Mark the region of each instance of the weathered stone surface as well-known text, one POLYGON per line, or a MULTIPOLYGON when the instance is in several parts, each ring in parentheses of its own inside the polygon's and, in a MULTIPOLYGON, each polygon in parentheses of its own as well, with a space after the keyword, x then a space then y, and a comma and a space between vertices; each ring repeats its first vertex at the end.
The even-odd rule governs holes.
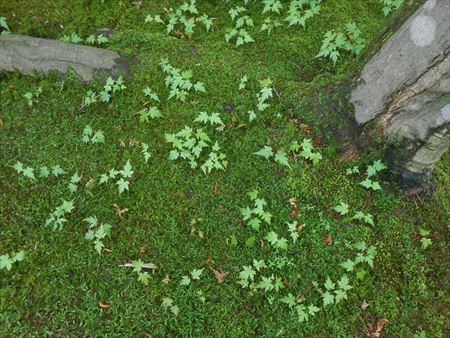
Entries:
POLYGON ((19 35, 6 35, 0 37, 0 69, 8 71, 18 71, 23 74, 30 75, 35 71, 47 73, 51 70, 57 70, 66 73, 70 67, 80 76, 83 81, 91 81, 94 77, 95 72, 99 70, 104 70, 108 72, 118 69, 125 71, 126 67, 123 62, 124 60, 119 54, 113 51, 87 46, 63 43, 58 41, 19 35))
POLYGON ((429 189, 434 165, 450 145, 450 1, 428 0, 384 45, 378 53, 367 63, 362 72, 359 85, 352 91, 351 100, 355 107, 355 119, 361 126, 374 119, 375 130, 381 131, 386 141, 393 145, 390 157, 392 167, 398 171, 401 182, 407 187, 429 189))
POLYGON ((360 124, 367 123, 385 110, 393 94, 414 83, 432 65, 436 58, 447 52, 450 47, 450 1, 428 0, 383 46, 379 52, 367 63, 361 74, 361 84, 352 92, 351 101, 355 107, 355 119, 360 124))

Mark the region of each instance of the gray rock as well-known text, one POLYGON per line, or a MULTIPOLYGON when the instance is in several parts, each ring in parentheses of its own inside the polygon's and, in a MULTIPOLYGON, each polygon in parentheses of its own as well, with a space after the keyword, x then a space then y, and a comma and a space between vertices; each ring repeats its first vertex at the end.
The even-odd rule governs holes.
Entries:
POLYGON ((427 0, 421 8, 385 43, 381 49, 365 66, 361 74, 359 85, 352 91, 351 100, 355 107, 355 119, 360 126, 374 120, 374 128, 382 133, 386 141, 392 145, 391 165, 398 171, 402 183, 410 188, 418 188, 429 189, 433 167, 450 145, 450 1, 427 0))
POLYGON ((35 71, 42 72, 46 74, 52 70, 57 70, 65 74, 71 68, 80 76, 83 81, 91 81, 94 77, 96 72, 100 70, 106 71, 110 73, 116 70, 126 72, 127 68, 124 62, 126 60, 117 53, 112 51, 88 46, 69 44, 53 40, 17 35, 0 36, 0 70, 13 71, 17 71, 25 75, 31 75, 35 71))
POLYGON ((351 101, 355 107, 355 119, 359 124, 363 124, 373 119, 384 111, 391 100, 392 95, 413 84, 421 75, 425 73, 436 58, 447 52, 450 47, 450 1, 428 0, 383 46, 379 52, 365 65, 360 77, 360 83, 351 94, 351 101))

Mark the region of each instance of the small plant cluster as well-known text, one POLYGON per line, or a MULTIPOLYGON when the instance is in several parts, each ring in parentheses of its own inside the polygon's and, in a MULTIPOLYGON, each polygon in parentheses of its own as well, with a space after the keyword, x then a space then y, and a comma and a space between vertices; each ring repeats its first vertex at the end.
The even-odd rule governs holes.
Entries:
POLYGON ((367 189, 371 189, 375 191, 380 190, 381 190, 381 186, 380 186, 379 182, 373 180, 374 177, 380 172, 386 169, 387 167, 386 165, 379 160, 377 160, 367 167, 366 176, 367 176, 365 180, 361 181, 360 184, 361 185, 367 189))
POLYGON ((300 145, 297 141, 292 142, 290 149, 294 154, 295 156, 299 156, 307 160, 311 161, 314 165, 318 165, 319 163, 322 159, 322 155, 318 151, 316 152, 314 151, 314 147, 311 139, 305 138, 300 145))
POLYGON ((115 170, 114 168, 110 170, 108 174, 102 174, 99 181, 99 185, 105 183, 109 181, 109 179, 116 180, 116 184, 118 187, 119 194, 123 193, 125 190, 129 190, 129 179, 133 176, 134 172, 132 169, 131 163, 128 159, 122 170, 115 170), (118 175, 122 176, 118 179, 116 178, 118 175))
POLYGON ((287 167, 291 170, 291 167, 289 163, 288 157, 286 152, 280 149, 274 154, 273 150, 271 146, 264 146, 263 148, 252 154, 263 157, 267 160, 271 158, 273 158, 275 162, 287 167))
POLYGON ((24 260, 23 259, 26 253, 22 250, 18 252, 13 252, 9 254, 7 253, 0 256, 0 269, 5 269, 9 271, 12 267, 14 263, 24 260))
POLYGON ((278 234, 276 232, 272 231, 271 231, 263 238, 268 241, 274 249, 278 249, 287 250, 288 248, 288 243, 287 239, 283 238, 279 238, 278 234))
MULTIPOLYGON (((162 114, 158 107, 154 105, 152 105, 147 108, 146 108, 139 112, 140 116, 140 121, 141 123, 145 122, 149 122, 149 118, 152 119, 158 118, 162 117, 162 114)), ((158 94, 155 91, 148 87, 145 87, 143 90, 144 96, 149 98, 151 102, 152 101, 159 103, 160 101, 158 94)))
MULTIPOLYGON (((365 213, 361 211, 356 211, 358 212, 355 212, 354 216, 347 218, 344 219, 344 221, 351 220, 355 220, 362 221, 368 224, 373 226, 374 224, 373 216, 369 213, 365 213)), ((341 202, 341 203, 333 208, 333 210, 340 214, 342 216, 346 216, 349 212, 349 206, 347 203, 341 202)))
MULTIPOLYGON (((54 165, 56 166, 51 167, 51 173, 47 166, 44 166, 40 167, 39 172, 39 177, 43 178, 47 178, 50 174, 50 172, 53 176, 58 177, 61 175, 66 174, 66 173, 63 168, 59 165, 54 165)), ((36 179, 34 172, 34 168, 30 167, 24 167, 24 165, 19 161, 18 161, 11 167, 19 174, 21 174, 27 178, 34 180, 36 179)))
MULTIPOLYGON (((211 146, 211 140, 207 133, 201 128, 196 129, 186 126, 182 130, 174 134, 165 134, 166 142, 171 143, 174 149, 170 150, 169 159, 174 161, 180 158, 189 162, 191 168, 193 169, 197 168, 201 155, 204 154, 206 149, 210 148, 211 150, 208 155, 207 158, 200 167, 205 174, 210 173, 213 169, 220 170, 225 170, 228 164, 225 153, 220 152, 220 147, 217 141, 211 146)), ((194 121, 206 124, 208 123, 212 125, 217 124, 223 124, 218 113, 213 113, 209 116, 206 112, 201 112, 194 121)))
POLYGON ((180 283, 181 286, 187 286, 191 284, 191 282, 200 280, 201 277, 204 270, 203 268, 201 269, 195 269, 190 272, 190 275, 183 275, 181 280, 180 283))
POLYGON ((291 26, 300 25, 305 28, 307 20, 320 13, 321 8, 320 4, 322 0, 294 0, 290 2, 288 11, 288 15, 285 19, 288 23, 289 28, 291 26))
POLYGON ((141 142, 141 144, 142 148, 141 153, 144 157, 144 158, 145 163, 149 162, 148 161, 151 157, 151 153, 149 152, 149 148, 148 144, 141 142))
POLYGON ((285 287, 282 281, 281 277, 277 277, 272 274, 272 275, 266 277, 260 274, 260 281, 256 282, 257 273, 260 273, 264 269, 268 267, 263 260, 258 260, 254 259, 252 265, 247 266, 243 266, 242 270, 239 273, 238 279, 237 283, 243 288, 248 288, 252 291, 256 291, 260 289, 266 292, 274 291, 278 292, 285 287))
POLYGON ((197 92, 206 92, 205 87, 203 83, 199 81, 194 84, 190 80, 193 75, 192 70, 183 71, 180 69, 172 66, 169 62, 167 58, 160 60, 160 65, 162 68, 163 72, 167 74, 165 80, 165 84, 170 90, 169 94, 168 99, 175 98, 181 101, 185 101, 189 91, 193 89, 197 92))
POLYGON ((98 100, 105 103, 110 102, 112 95, 113 94, 122 90, 126 89, 122 76, 119 76, 117 80, 112 79, 112 77, 108 77, 107 81, 103 88, 103 90, 98 93, 91 90, 87 91, 87 92, 83 100, 83 107, 88 106, 94 103, 98 102, 98 100))
POLYGON ((336 64, 337 60, 340 55, 340 50, 346 51, 350 52, 355 55, 359 55, 362 50, 365 46, 365 39, 362 38, 360 30, 359 30, 354 22, 348 22, 345 27, 345 31, 337 31, 332 30, 325 33, 323 42, 320 51, 316 57, 321 59, 322 57, 329 58, 333 61, 333 64, 336 64))
MULTIPOLYGON (((272 87, 273 81, 269 78, 262 80, 259 81, 261 87, 260 91, 257 95, 258 104, 257 105, 257 109, 260 113, 266 109, 271 105, 266 102, 273 97, 273 89, 272 87)), ((250 122, 252 119, 252 117, 250 113, 249 116, 250 122)))
POLYGON ((133 271, 137 273, 138 275, 138 281, 145 285, 149 285, 150 277, 149 273, 147 272, 142 272, 145 264, 143 263, 141 259, 140 259, 132 262, 133 271))
POLYGON ((71 193, 73 193, 77 191, 79 182, 81 181, 82 177, 76 171, 75 175, 74 173, 70 179, 68 187, 71 193))
POLYGON ((69 201, 63 200, 63 203, 59 206, 50 214, 45 223, 45 226, 52 227, 52 230, 58 230, 56 229, 62 230, 64 224, 68 221, 65 217, 66 215, 71 213, 75 207, 74 208, 74 204, 73 200, 69 201))
POLYGON ((189 3, 185 2, 175 10, 171 9, 166 15, 168 19, 166 24, 160 15, 150 16, 152 15, 147 15, 145 19, 145 23, 157 23, 166 25, 167 34, 179 32, 183 31, 185 36, 191 38, 194 33, 194 29, 197 23, 199 22, 204 25, 207 32, 209 32, 213 24, 212 19, 206 14, 200 15, 196 5, 196 0, 191 0, 189 3))
POLYGON ((339 281, 337 281, 337 285, 328 277, 326 281, 323 285, 325 289, 323 291, 316 282, 315 286, 322 297, 324 307, 334 304, 339 304, 343 300, 347 300, 347 292, 353 287, 349 284, 349 280, 347 275, 343 275, 339 281))
POLYGON ((350 246, 351 249, 355 249, 360 252, 358 252, 354 260, 349 259, 339 265, 342 267, 349 273, 355 271, 358 279, 362 280, 366 274, 366 272, 364 269, 354 270, 359 264, 365 263, 371 268, 373 268, 373 264, 377 251, 375 246, 369 246, 364 242, 359 242, 350 246))
POLYGON ((99 45, 97 46, 103 45, 109 42, 109 40, 105 35, 101 34, 96 35, 92 34, 90 35, 85 39, 81 38, 77 33, 70 33, 72 34, 64 35, 61 39, 61 41, 65 43, 69 43, 78 44, 85 42, 86 44, 93 45, 99 45))
POLYGON ((269 225, 271 224, 272 214, 264 209, 267 207, 267 202, 263 198, 258 198, 258 194, 259 194, 258 190, 254 190, 247 193, 250 199, 253 203, 253 207, 251 208, 248 206, 244 208, 240 208, 240 212, 243 217, 243 220, 246 221, 247 225, 251 227, 254 231, 259 231, 262 223, 264 222, 269 225))
MULTIPOLYGON (((330 306, 337 305, 343 301, 348 299, 348 292, 353 288, 350 283, 350 279, 347 274, 343 274, 340 279, 335 282, 330 278, 328 276, 323 285, 323 289, 318 282, 313 281, 313 284, 315 288, 322 300, 323 308, 330 306)), ((360 242, 350 246, 350 248, 358 250, 357 257, 353 260, 347 260, 339 265, 345 269, 347 273, 356 272, 356 278, 362 280, 367 272, 363 269, 355 270, 355 267, 363 263, 367 264, 373 269, 373 263, 376 253, 376 248, 373 246, 367 247, 366 242, 360 242)), ((306 322, 318 312, 323 309, 311 303, 308 305, 302 304, 304 301, 304 297, 297 298, 291 293, 288 294, 280 299, 281 302, 287 304, 292 311, 296 314, 299 323, 306 322)))
POLYGON ((112 226, 106 223, 98 224, 98 220, 96 216, 92 216, 82 220, 87 223, 89 228, 85 235, 85 239, 90 240, 94 240, 94 246, 96 251, 100 254, 105 246, 103 243, 103 239, 110 236, 112 226))
POLYGON ((1 32, 0 30, 0 35, 7 35, 11 34, 11 32, 7 23, 7 19, 4 17, 0 17, 0 26, 1 32))
POLYGON ((420 235, 421 237, 420 242, 423 249, 427 249, 432 243, 432 241, 429 237, 431 233, 429 230, 424 229, 420 229, 420 235))
MULTIPOLYGON (((388 167, 380 160, 376 160, 370 165, 368 165, 366 173, 366 178, 359 184, 367 189, 371 189, 374 191, 381 190, 381 186, 378 181, 374 180, 375 176, 380 172, 386 169, 388 167)), ((360 174, 360 170, 358 165, 346 169, 346 175, 360 174)))
POLYGON ((165 310, 169 310, 177 317, 179 313, 179 308, 178 306, 174 304, 173 299, 169 297, 164 297, 162 301, 162 305, 161 305, 165 310))
MULTIPOLYGON (((286 17, 283 20, 288 23, 288 27, 295 26, 299 26, 306 27, 306 22, 314 16, 320 13, 321 8, 320 4, 322 0, 292 0, 289 4, 286 17)), ((284 6, 281 0, 262 0, 263 8, 262 14, 270 13, 276 15, 280 15, 284 6)), ((260 31, 267 31, 268 36, 277 27, 283 26, 281 22, 277 19, 273 19, 270 15, 264 19, 264 21, 262 25, 260 31)))
POLYGON ((19 174, 21 174, 27 178, 33 180, 35 179, 34 170, 32 167, 24 167, 22 163, 18 161, 11 167, 19 174))
POLYGON ((383 12, 385 16, 387 16, 393 11, 397 9, 403 4, 404 0, 378 0, 382 3, 383 7, 383 12))
POLYGON ((103 132, 100 130, 94 131, 90 125, 86 125, 83 130, 82 138, 82 142, 85 143, 89 143, 93 144, 100 143, 104 143, 105 139, 103 132))
POLYGON ((37 100, 41 94, 42 93, 42 89, 43 88, 39 87, 32 91, 26 92, 23 96, 27 101, 28 106, 31 107, 37 102, 37 100))
POLYGON ((238 7, 230 9, 229 14, 231 18, 232 22, 234 22, 234 26, 232 29, 231 27, 227 29, 227 33, 225 35, 225 41, 228 42, 232 40, 232 39, 236 39, 236 47, 243 45, 247 43, 256 42, 247 31, 246 28, 250 28, 254 27, 254 23, 252 18, 247 15, 243 15, 247 10, 245 7, 239 6, 238 7))

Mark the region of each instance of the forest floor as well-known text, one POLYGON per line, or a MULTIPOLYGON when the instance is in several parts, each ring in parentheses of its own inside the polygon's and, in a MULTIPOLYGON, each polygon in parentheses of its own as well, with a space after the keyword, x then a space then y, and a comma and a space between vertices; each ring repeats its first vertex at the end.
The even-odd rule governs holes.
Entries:
MULTIPOLYGON (((335 65, 328 59, 316 58, 327 30, 342 30, 347 22, 355 22, 367 44, 378 37, 386 22, 380 1, 324 0, 320 13, 307 20, 305 28, 285 24, 287 1, 278 18, 284 24, 269 34, 258 31, 268 15, 259 0, 245 6, 255 25, 247 29, 256 42, 237 47, 224 39, 227 27, 234 27, 228 11, 244 1, 199 1, 198 11, 215 18, 209 33, 198 21, 190 40, 180 30, 168 35, 163 24, 144 22, 146 16, 159 14, 166 21, 165 8, 179 6, 173 1, 29 1, 0 2, 0 11, 13 33, 58 39, 73 32, 85 38, 100 28, 111 28, 114 33, 104 47, 139 60, 131 64, 131 77, 125 79, 125 89, 114 92, 108 102, 96 102, 79 111, 88 90, 101 92, 105 82, 82 83, 72 74, 63 79, 55 74, 45 77, 0 73, 0 247, 4 268, 0 270, 0 336, 66 336, 295 337, 364 337, 385 322, 382 337, 443 337, 448 330, 448 226, 450 211, 450 170, 448 153, 435 168, 436 193, 427 201, 406 201, 388 171, 373 162, 384 158, 384 147, 372 147, 349 161, 342 161, 341 145, 335 136, 344 126, 332 117, 348 108, 344 100, 333 98, 333 90, 360 68, 363 60, 343 51, 335 65), (166 137, 187 127, 201 129, 211 138, 192 170, 189 161, 178 158, 166 137), (169 96, 161 61, 166 58, 173 67, 193 71, 184 73, 186 80, 203 82, 206 92, 190 90, 184 102, 169 96), (217 140, 227 161, 226 170, 215 169, 205 174, 201 168, 217 140), (367 178, 366 168, 382 170, 369 178, 380 183, 381 190, 368 190, 359 183, 367 178), (218 113, 223 124, 193 122, 201 112, 218 113), (156 105, 163 117, 147 119, 138 112, 156 105), (8 270, 6 254, 23 251, 25 256, 8 270), (266 146, 279 155, 267 158, 254 154, 266 146), (303 156, 301 150, 323 156, 315 164, 303 156), (257 111, 258 96, 266 95, 267 108, 257 111), (159 102, 143 95, 146 86, 159 96, 159 102), (24 94, 39 91, 43 91, 29 103, 24 94), (140 268, 140 263, 154 263, 158 269, 140 268), (245 88, 238 89, 244 75, 248 78, 245 88), (67 219, 54 230, 55 219, 67 219), (348 169, 357 167, 360 173, 347 174, 348 169), (120 266, 134 261, 134 268, 120 266), (257 116, 250 122, 248 110, 257 116)), ((187 142, 196 141, 186 128, 187 142)))

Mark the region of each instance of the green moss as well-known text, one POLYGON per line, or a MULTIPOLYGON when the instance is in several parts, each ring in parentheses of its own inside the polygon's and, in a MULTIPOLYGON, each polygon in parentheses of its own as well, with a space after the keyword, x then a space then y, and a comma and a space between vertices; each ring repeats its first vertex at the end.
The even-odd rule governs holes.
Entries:
MULTIPOLYGON (((349 111, 341 92, 335 95, 335 87, 359 69, 363 61, 344 54, 335 67, 328 61, 315 59, 325 32, 353 19, 369 41, 377 35, 385 23, 378 1, 331 0, 324 2, 321 15, 310 20, 306 28, 278 29, 271 36, 257 35, 257 42, 238 49, 224 42, 224 28, 231 24, 223 1, 211 1, 198 7, 216 18, 214 31, 207 35, 200 28, 191 41, 166 35, 162 27, 142 24, 146 14, 161 13, 171 2, 144 2, 140 10, 128 1, 84 1, 37 1, 0 3, 0 13, 6 16, 13 32, 55 38, 73 32, 85 36, 107 26, 115 31, 108 48, 138 59, 125 91, 116 94, 110 104, 96 104, 75 115, 87 89, 101 89, 102 83, 81 84, 73 74, 62 80, 55 74, 46 78, 0 74, 0 145, 0 254, 24 248, 27 257, 10 271, 0 270, 0 335, 27 336, 60 335, 126 336, 150 334, 154 336, 323 336, 344 337, 362 334, 363 326, 385 316, 390 321, 385 330, 387 336, 406 337, 422 328, 436 336, 446 328, 443 320, 446 295, 440 292, 446 271, 441 259, 446 254, 445 227, 450 209, 448 154, 436 169, 437 193, 426 205, 401 200, 395 194, 394 182, 383 182, 384 191, 369 195, 358 183, 361 178, 344 175, 347 164, 338 161, 336 131, 343 128, 340 114, 349 111), (295 263, 276 272, 289 283, 283 294, 292 293, 314 303, 322 301, 314 291, 313 281, 321 282, 328 276, 336 280, 342 273, 339 263, 355 254, 345 245, 363 240, 378 247, 377 261, 364 280, 356 283, 347 303, 320 312, 313 320, 300 324, 287 307, 276 300, 271 306, 263 293, 250 294, 236 285, 237 268, 251 263, 253 259, 269 260, 279 256, 267 244, 246 248, 245 241, 255 234, 260 240, 270 228, 287 238, 291 196, 298 198, 300 222, 306 224, 298 241, 285 255, 295 263), (204 176, 199 170, 192 170, 183 162, 168 162, 169 145, 164 141, 164 133, 174 132, 191 123, 201 110, 219 112, 228 126, 223 132, 210 131, 222 146, 230 164, 227 171, 204 176), (79 191, 74 195, 76 208, 62 231, 53 231, 43 226, 48 215, 64 198, 68 199, 68 177, 43 179, 31 182, 17 176, 10 166, 18 160, 34 168, 59 164, 71 175, 76 171, 84 176, 79 191), (325 158, 317 168, 299 159, 291 172, 251 154, 267 144, 287 150, 292 141, 321 135, 320 151, 325 158), (158 62, 164 56, 181 69, 193 69, 193 79, 204 82, 208 93, 191 93, 186 103, 165 100, 168 94, 158 62), (257 234, 242 221, 238 208, 248 205, 247 191, 258 187, 274 217, 274 223, 257 234), (129 158, 135 171, 129 191, 119 195, 113 183, 86 188, 85 184, 114 167, 121 167, 129 158), (87 229, 81 219, 93 215, 113 225, 112 236, 104 244, 113 251, 99 256, 84 235, 87 229), (270 108, 249 125, 246 112, 255 107, 258 80, 271 77, 277 92, 270 108), (137 114, 145 102, 141 89, 148 85, 160 94, 163 119, 140 125, 137 114), (364 210, 375 215, 376 226, 369 227, 336 219, 330 208, 344 200, 355 210, 364 210), (118 265, 138 258, 161 267, 151 275, 150 287, 140 285, 134 272, 118 265), (104 131, 106 144, 86 145, 80 142, 85 124, 104 131), (187 288, 178 285, 182 275, 205 266, 205 278, 187 288), (44 91, 34 107, 28 107, 22 94, 41 85, 44 91), (162 297, 171 297, 181 310, 178 319, 161 308, 162 297), (426 252, 420 248, 419 228, 432 229, 432 246, 426 252), (148 143, 153 157, 146 165, 135 141, 148 143), (210 268, 231 272, 222 285, 216 283, 210 268), (294 117, 312 127, 309 135, 288 121, 294 117), (238 93, 238 82, 244 74, 250 78, 246 93, 238 93), (129 209, 122 218, 116 216, 113 204, 129 209), (203 239, 192 229, 191 220, 202 219, 194 226, 203 233, 203 239), (99 309, 98 302, 113 304, 109 310, 99 309), (333 246, 324 244, 327 234, 333 237, 333 246), (167 285, 160 281, 168 274, 173 282, 167 285), (207 300, 203 304, 196 293, 200 289, 207 300), (370 304, 366 311, 359 310, 364 299, 370 304), (231 246, 231 235, 237 237, 238 247, 231 246)), ((363 154, 354 162, 362 166, 383 156, 383 150, 363 154)), ((259 4, 250 8, 255 22, 262 22, 259 4)))

